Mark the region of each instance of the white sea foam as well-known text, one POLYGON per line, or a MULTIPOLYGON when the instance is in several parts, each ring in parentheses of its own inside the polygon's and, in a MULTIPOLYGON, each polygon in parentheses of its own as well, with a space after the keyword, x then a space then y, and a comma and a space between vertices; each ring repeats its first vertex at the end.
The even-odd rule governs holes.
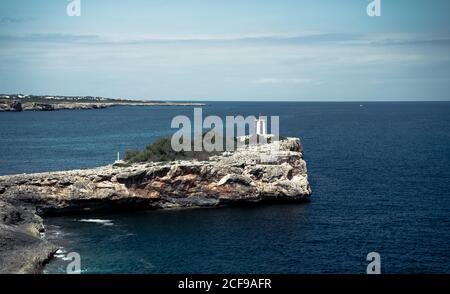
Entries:
POLYGON ((83 219, 79 220, 80 222, 95 223, 106 225, 113 225, 112 220, 102 219, 83 219))
POLYGON ((56 254, 63 254, 67 252, 63 249, 61 248, 60 248, 56 251, 56 254))

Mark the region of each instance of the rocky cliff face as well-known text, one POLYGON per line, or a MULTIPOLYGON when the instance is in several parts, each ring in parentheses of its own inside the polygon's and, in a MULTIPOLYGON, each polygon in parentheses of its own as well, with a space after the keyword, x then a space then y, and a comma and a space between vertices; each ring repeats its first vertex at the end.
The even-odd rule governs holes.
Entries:
POLYGON ((19 101, 13 100, 0 100, 0 111, 5 111, 18 112, 22 111, 22 105, 19 101))
POLYGON ((46 261, 49 260, 58 248, 48 242, 41 239, 39 234, 44 230, 42 223, 42 219, 34 213, 20 207, 17 207, 5 202, 0 201, 0 274, 9 273, 39 273, 42 269, 46 261))
POLYGON ((147 163, 128 166, 108 166, 92 169, 0 177, 0 199, 34 209, 41 215, 85 212, 123 206, 138 206, 142 208, 161 208, 215 206, 226 204, 245 202, 256 202, 272 200, 307 200, 311 193, 308 182, 306 164, 304 160, 301 145, 298 139, 281 140, 279 151, 274 155, 275 161, 267 163, 261 162, 262 156, 270 151, 271 144, 247 147, 238 151, 211 157, 209 161, 179 161, 164 163, 147 163))
POLYGON ((306 164, 303 158, 303 152, 299 139, 289 138, 280 142, 278 151, 272 150, 276 143, 246 147, 234 152, 225 152, 219 156, 213 156, 207 161, 185 161, 146 163, 130 165, 118 164, 91 169, 23 175, 5 176, 0 177, 0 200, 22 211, 33 212, 41 216, 52 215, 88 213, 96 211, 107 210, 174 208, 193 207, 215 207, 224 205, 273 201, 304 201, 310 198, 311 191, 308 181, 306 164), (263 161, 270 156, 271 162, 263 161))

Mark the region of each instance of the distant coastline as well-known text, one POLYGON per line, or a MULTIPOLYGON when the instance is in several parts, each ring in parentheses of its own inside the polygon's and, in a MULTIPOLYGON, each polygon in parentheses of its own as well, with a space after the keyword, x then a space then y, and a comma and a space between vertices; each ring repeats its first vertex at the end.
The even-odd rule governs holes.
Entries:
POLYGON ((81 109, 100 109, 117 106, 204 106, 204 103, 184 102, 153 101, 137 100, 133 100, 118 98, 117 99, 100 97, 86 96, 62 96, 40 95, 7 94, 0 94, 0 112, 42 111, 70 110, 81 109))

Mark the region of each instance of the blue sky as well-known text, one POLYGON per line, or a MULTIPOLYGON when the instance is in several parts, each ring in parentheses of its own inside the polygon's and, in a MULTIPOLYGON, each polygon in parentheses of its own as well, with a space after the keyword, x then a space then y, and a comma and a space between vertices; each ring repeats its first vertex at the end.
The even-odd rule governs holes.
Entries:
POLYGON ((450 0, 382 0, 382 17, 368 17, 366 13, 367 0, 221 0, 137 0, 133 1, 103 0, 81 0, 81 17, 66 16, 66 5, 70 2, 63 0, 1 0, 0 8, 0 93, 52 94, 59 95, 92 95, 110 97, 168 100, 356 101, 450 100, 450 0))

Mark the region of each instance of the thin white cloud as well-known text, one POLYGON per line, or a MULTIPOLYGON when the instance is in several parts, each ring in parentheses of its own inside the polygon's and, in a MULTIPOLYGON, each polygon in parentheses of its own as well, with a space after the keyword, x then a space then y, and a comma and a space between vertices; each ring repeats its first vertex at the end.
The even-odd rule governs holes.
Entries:
POLYGON ((113 35, 83 35, 61 34, 37 34, 15 35, 0 35, 0 41, 43 42, 75 42, 109 44, 136 44, 169 43, 196 43, 200 44, 211 43, 229 43, 250 44, 255 45, 259 44, 282 45, 299 45, 297 46, 326 44, 343 45, 380 46, 422 44, 450 44, 450 34, 421 34, 397 33, 375 34, 342 34, 310 32, 302 32, 300 33, 275 33, 253 34, 223 35, 113 35))
POLYGON ((280 84, 301 85, 315 85, 322 84, 320 83, 322 82, 311 79, 305 78, 262 78, 255 81, 256 84, 280 84))

